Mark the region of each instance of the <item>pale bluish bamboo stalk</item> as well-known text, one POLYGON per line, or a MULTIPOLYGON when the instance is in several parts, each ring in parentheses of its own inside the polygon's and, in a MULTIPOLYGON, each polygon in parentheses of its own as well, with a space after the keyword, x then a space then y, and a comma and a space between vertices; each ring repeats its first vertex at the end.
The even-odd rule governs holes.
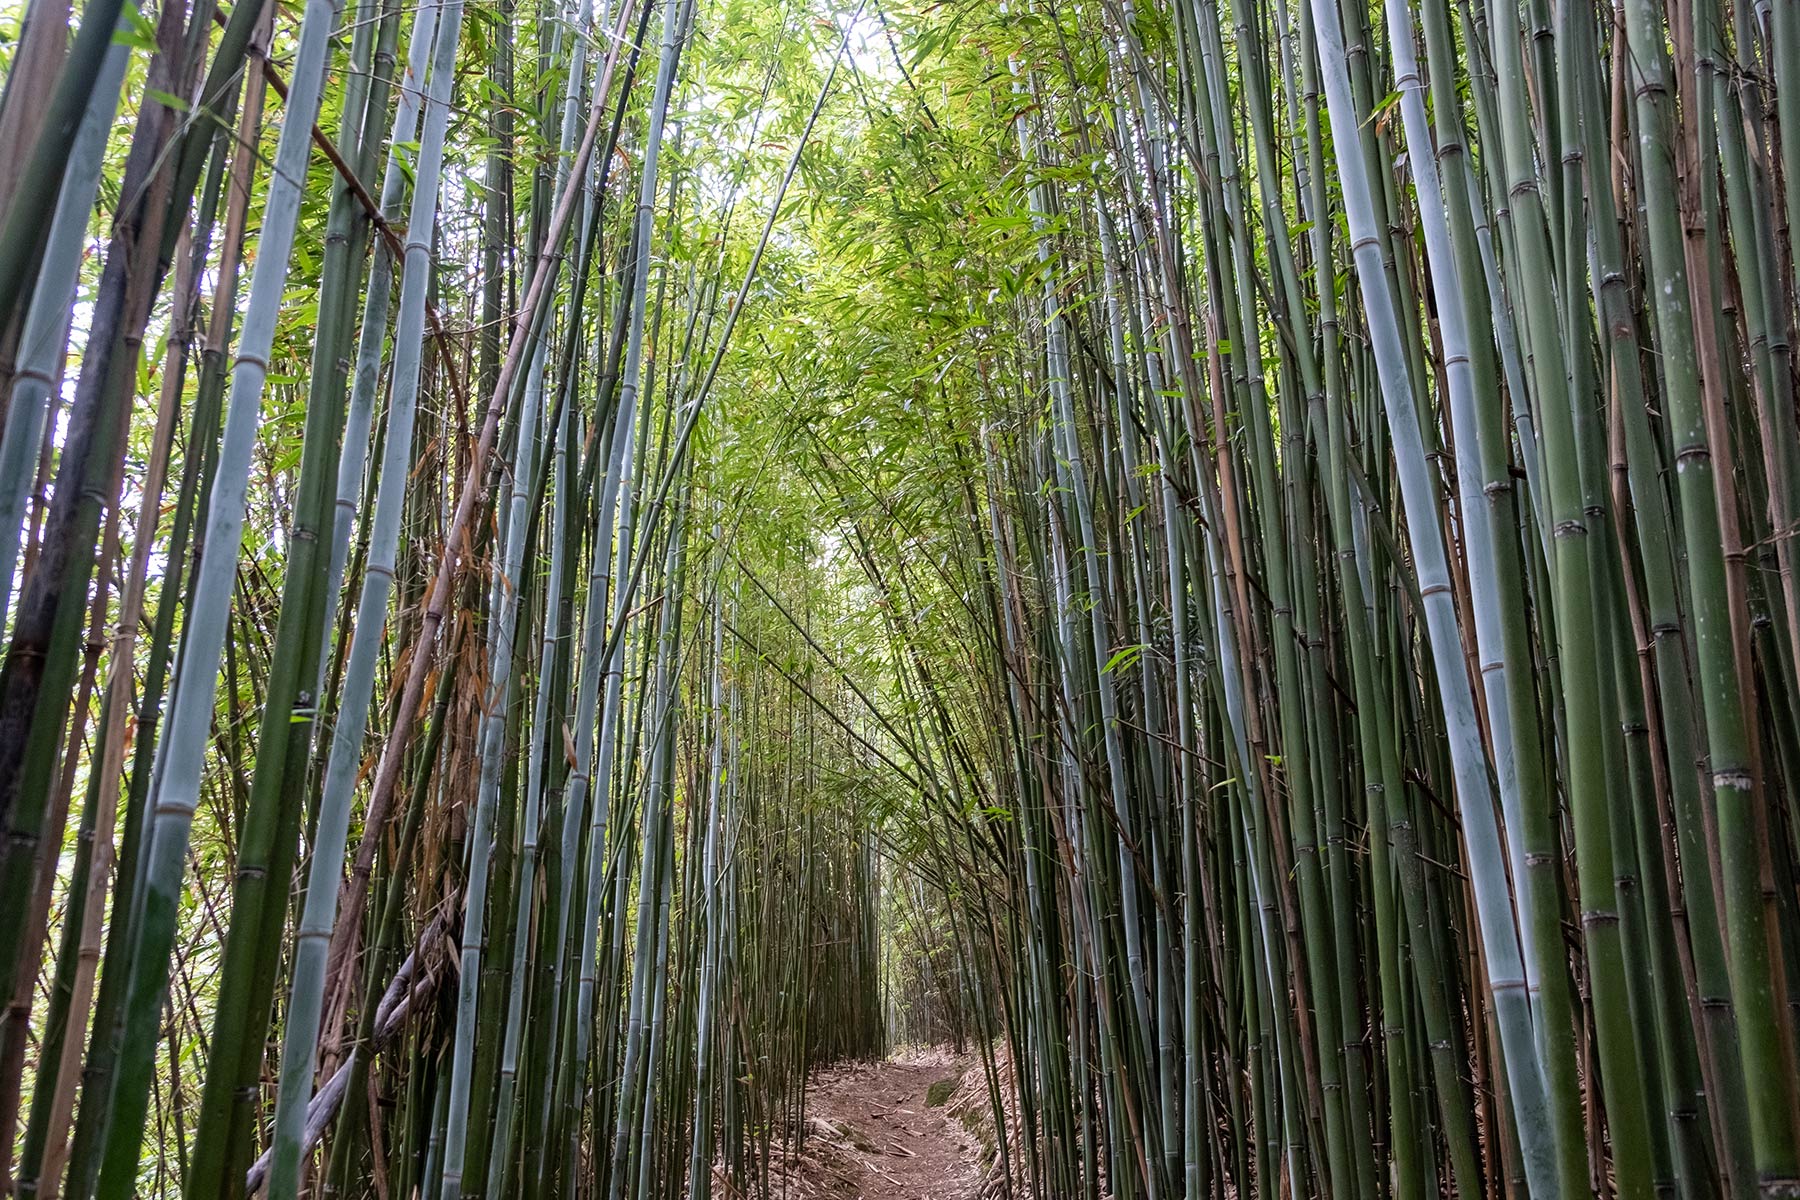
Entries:
POLYGON ((1449 743, 1458 806, 1481 932, 1488 987, 1498 1021, 1504 1066, 1531 1194, 1541 1200, 1559 1195, 1549 1117, 1538 1061, 1515 911, 1493 805, 1493 793, 1462 654, 1438 514, 1416 414, 1412 382, 1399 330, 1398 316, 1379 252, 1378 226, 1365 165, 1360 153, 1362 118, 1354 109, 1337 9, 1329 0, 1311 0, 1319 42, 1319 58, 1356 266, 1400 482, 1405 517, 1424 604, 1428 636, 1449 743))
POLYGON ((305 1129, 326 986, 327 953, 338 908, 341 878, 357 775, 392 587, 410 465, 425 334, 425 311, 430 275, 431 235, 436 223, 438 191, 462 19, 462 0, 445 0, 438 15, 408 227, 387 426, 367 564, 323 785, 304 908, 297 934, 277 1102, 268 1195, 271 1200, 289 1200, 298 1194, 306 1148, 305 1129))
POLYGON ((103 1200, 123 1200, 135 1190, 163 997, 168 980, 189 841, 211 734, 220 663, 242 543, 251 459, 262 420, 261 408, 277 319, 283 302, 311 146, 311 129, 319 110, 331 42, 342 7, 339 0, 307 0, 282 127, 264 207, 262 231, 232 376, 230 394, 206 524, 205 547, 184 632, 180 671, 167 731, 162 776, 153 797, 149 844, 133 902, 141 914, 133 931, 127 1001, 98 1190, 103 1200))
MULTIPOLYGON (((1420 216, 1436 307, 1457 463, 1458 507, 1490 740, 1503 813, 1515 904, 1521 914, 1531 914, 1533 902, 1551 906, 1559 898, 1530 896, 1528 806, 1514 734, 1512 689, 1536 689, 1526 667, 1510 662, 1504 637, 1502 603, 1520 590, 1517 580, 1503 580, 1494 539, 1513 536, 1510 528, 1496 532, 1490 513, 1479 405, 1499 402, 1491 387, 1479 388, 1474 359, 1490 362, 1491 347, 1472 345, 1471 297, 1487 284, 1463 277, 1446 209, 1462 199, 1444 193, 1416 55, 1412 15, 1404 0, 1387 0, 1386 8, 1409 165, 1417 180, 1420 216), (1512 674, 1523 669, 1528 678, 1514 681, 1512 674)), ((1521 938, 1525 981, 1535 1016, 1535 1041, 1539 1071, 1546 1084, 1551 1113, 1550 1133, 1563 1189, 1584 1185, 1580 1169, 1580 1098, 1574 1087, 1576 1043, 1561 1002, 1547 1010, 1540 999, 1544 967, 1538 963, 1539 939, 1521 938)), ((1564 971, 1559 954, 1547 969, 1564 971)), ((1567 986, 1559 980, 1551 985, 1559 997, 1567 986)))
MULTIPOLYGON (((329 555, 322 646, 330 646, 357 507, 364 490, 364 474, 371 443, 371 429, 389 320, 395 264, 393 253, 385 238, 376 237, 367 285, 356 360, 354 365, 337 481, 337 494, 329 555)), ((423 90, 441 4, 428 3, 420 7, 411 30, 406 70, 398 85, 398 97, 379 202, 384 220, 396 218, 407 184, 402 148, 414 140, 423 99, 423 90)), ((314 695, 322 698, 330 655, 321 655, 314 695)))

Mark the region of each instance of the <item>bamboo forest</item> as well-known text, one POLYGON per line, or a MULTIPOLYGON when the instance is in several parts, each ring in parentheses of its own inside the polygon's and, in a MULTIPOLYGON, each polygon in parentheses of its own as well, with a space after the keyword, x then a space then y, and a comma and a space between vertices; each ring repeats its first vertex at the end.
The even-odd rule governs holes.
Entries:
POLYGON ((0 1197, 33 1200, 1717 1200, 1800 1199, 1800 0, 0 0, 0 1197))

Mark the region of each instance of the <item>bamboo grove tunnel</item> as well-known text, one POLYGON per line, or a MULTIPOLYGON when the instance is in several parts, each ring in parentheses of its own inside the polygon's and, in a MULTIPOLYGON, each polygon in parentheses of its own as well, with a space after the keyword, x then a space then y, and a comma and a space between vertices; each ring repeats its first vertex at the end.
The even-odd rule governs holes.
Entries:
POLYGON ((858 1197, 868 1200, 1780 1200, 1800 1193, 1800 429, 1793 333, 1800 318, 1800 0, 292 0, 3 0, 0 25, 0 1193, 35 1200, 858 1197))

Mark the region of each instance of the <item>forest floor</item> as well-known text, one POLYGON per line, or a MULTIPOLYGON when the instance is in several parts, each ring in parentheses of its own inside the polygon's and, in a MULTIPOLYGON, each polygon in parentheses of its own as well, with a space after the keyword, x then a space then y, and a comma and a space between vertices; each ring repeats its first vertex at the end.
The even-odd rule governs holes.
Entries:
POLYGON ((928 1051, 873 1063, 845 1063, 814 1073, 807 1100, 807 1134, 802 1150, 802 1173, 825 1194, 850 1200, 972 1200, 978 1194, 980 1149, 974 1137, 950 1113, 948 1098, 967 1074, 979 1075, 979 1064, 938 1051, 928 1051))

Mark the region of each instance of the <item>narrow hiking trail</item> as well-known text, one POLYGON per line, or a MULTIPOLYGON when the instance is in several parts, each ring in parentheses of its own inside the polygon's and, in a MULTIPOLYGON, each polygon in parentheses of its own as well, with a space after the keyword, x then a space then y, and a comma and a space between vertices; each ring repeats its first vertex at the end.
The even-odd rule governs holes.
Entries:
POLYGON ((979 1148, 974 1137, 950 1115, 949 1095, 970 1068, 966 1062, 938 1052, 872 1063, 847 1063, 821 1070, 813 1075, 807 1100, 806 1138, 802 1150, 803 1170, 812 1182, 825 1184, 831 1196, 867 1200, 974 1200, 979 1190, 979 1148), (948 1081, 951 1085, 932 1097, 933 1086, 948 1081))

